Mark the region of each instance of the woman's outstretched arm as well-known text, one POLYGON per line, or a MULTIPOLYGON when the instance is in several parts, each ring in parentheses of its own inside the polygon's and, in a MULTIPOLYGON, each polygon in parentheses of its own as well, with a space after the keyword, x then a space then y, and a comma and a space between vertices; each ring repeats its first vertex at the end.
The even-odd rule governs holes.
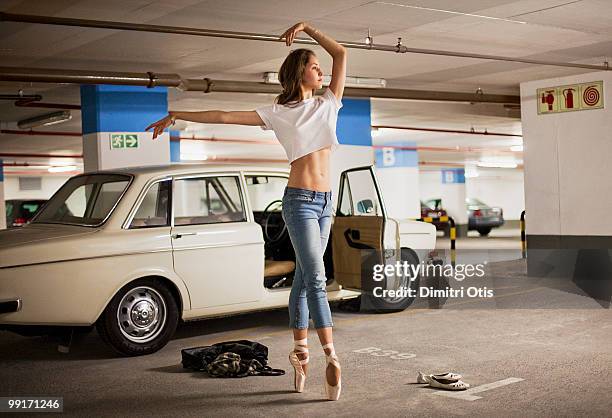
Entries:
POLYGON ((188 112, 170 111, 167 116, 153 123, 144 130, 147 131, 153 127, 153 139, 160 135, 168 127, 174 125, 175 120, 182 120, 203 123, 232 124, 259 126, 265 125, 256 111, 222 111, 214 110, 212 111, 204 111, 188 112))
POLYGON ((279 39, 285 38, 287 46, 291 45, 296 35, 302 30, 315 40, 331 55, 333 60, 331 81, 329 87, 339 100, 342 98, 346 79, 346 67, 347 53, 346 48, 333 39, 324 34, 307 22, 300 22, 288 29, 279 39))

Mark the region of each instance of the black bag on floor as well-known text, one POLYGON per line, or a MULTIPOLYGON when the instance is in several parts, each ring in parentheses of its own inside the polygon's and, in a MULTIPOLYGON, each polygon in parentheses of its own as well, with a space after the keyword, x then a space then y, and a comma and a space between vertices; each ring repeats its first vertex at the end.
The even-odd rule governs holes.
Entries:
POLYGON ((206 371, 210 376, 217 377, 244 377, 252 375, 258 375, 277 376, 284 375, 286 371, 279 369, 273 369, 267 365, 268 361, 268 348, 260 343, 247 340, 238 340, 218 343, 208 346, 189 348, 181 350, 183 368, 190 369, 196 371, 206 371))

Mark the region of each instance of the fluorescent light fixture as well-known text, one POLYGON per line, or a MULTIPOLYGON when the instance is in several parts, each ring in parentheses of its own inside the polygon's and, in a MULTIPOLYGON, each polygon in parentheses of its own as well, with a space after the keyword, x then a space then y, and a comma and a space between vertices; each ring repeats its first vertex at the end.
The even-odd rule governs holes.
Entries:
MULTIPOLYGON (((345 87, 377 88, 386 88, 386 80, 381 78, 377 78, 357 77, 347 76, 345 82, 345 87)), ((264 75, 264 83, 269 84, 280 84, 277 72, 265 72, 264 75)), ((329 85, 331 82, 331 76, 323 76, 323 85, 329 85)))
POLYGON ((512 151, 518 152, 522 152, 523 150, 523 145, 513 145, 515 146, 511 146, 510 149, 512 151))
POLYGON ((180 154, 180 159, 186 161, 198 161, 207 160, 208 158, 209 157, 205 154, 183 153, 180 154))
POLYGON ((439 12, 458 15, 474 17, 493 20, 503 21, 513 23, 521 24, 525 24, 528 22, 502 18, 475 14, 465 13, 454 11, 439 9, 416 6, 401 4, 393 3, 389 2, 377 1, 376 4, 408 8, 422 10, 439 12))
POLYGON ((77 169, 77 166, 73 165, 68 165, 64 166, 52 166, 48 168, 48 172, 53 173, 66 172, 73 171, 77 169))
POLYGON ((25 119, 17 122, 17 126, 21 129, 26 129, 41 126, 47 126, 52 125, 70 120, 72 117, 70 111, 60 111, 25 119))
POLYGON ((478 167, 497 168, 517 168, 518 164, 514 162, 492 161, 479 161, 477 164, 478 167))

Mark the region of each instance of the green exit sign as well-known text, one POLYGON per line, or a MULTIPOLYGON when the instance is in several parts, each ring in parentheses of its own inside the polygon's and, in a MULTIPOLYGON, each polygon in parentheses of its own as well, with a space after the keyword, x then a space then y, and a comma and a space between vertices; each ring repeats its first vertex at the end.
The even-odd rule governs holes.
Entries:
POLYGON ((110 143, 112 149, 137 148, 138 148, 138 134, 111 134, 110 143))

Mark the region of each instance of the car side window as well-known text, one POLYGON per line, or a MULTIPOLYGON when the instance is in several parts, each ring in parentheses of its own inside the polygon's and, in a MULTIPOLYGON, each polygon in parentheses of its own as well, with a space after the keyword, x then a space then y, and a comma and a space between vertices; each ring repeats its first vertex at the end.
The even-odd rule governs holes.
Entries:
POLYGON ((157 182, 150 186, 141 202, 137 211, 130 224, 130 229, 166 226, 170 226, 169 206, 170 200, 171 180, 165 180, 157 182))
POLYGON ((251 207, 254 212, 263 212, 268 206, 272 202, 276 200, 282 200, 285 187, 287 186, 288 178, 279 176, 263 175, 247 175, 245 178, 247 186, 247 191, 250 199, 251 207))
POLYGON ((382 207, 379 202, 378 195, 372 175, 370 170, 356 170, 345 173, 342 177, 343 182, 342 189, 342 195, 340 196, 339 213, 340 216, 383 216, 382 207))
POLYGON ((213 176, 207 177, 176 179, 174 185, 174 226, 234 222, 246 222, 247 218, 242 200, 239 178, 238 176, 213 176))

